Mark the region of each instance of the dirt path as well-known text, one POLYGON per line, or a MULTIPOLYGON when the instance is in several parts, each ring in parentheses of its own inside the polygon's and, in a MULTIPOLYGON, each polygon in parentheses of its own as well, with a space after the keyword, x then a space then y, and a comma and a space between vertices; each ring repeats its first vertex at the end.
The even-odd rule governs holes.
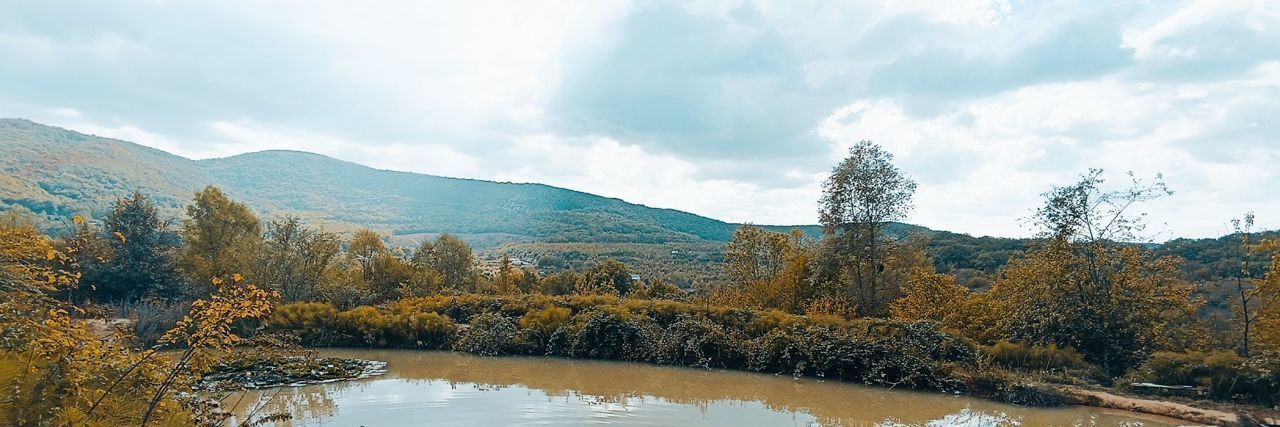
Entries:
POLYGON ((1074 404, 1102 407, 1157 415, 1180 419, 1206 425, 1251 427, 1266 425, 1248 415, 1240 414, 1218 410, 1199 408, 1180 403, 1136 398, 1117 395, 1106 392, 1063 386, 1057 388, 1069 397, 1074 404))

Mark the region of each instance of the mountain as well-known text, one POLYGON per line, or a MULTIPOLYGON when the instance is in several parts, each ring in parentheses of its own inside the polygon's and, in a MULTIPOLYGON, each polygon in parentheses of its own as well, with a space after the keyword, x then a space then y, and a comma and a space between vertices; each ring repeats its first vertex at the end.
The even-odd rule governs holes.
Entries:
POLYGON ((292 214, 334 227, 357 226, 379 229, 399 235, 454 233, 480 241, 516 241, 662 244, 728 240, 737 225, 676 210, 655 208, 542 184, 504 183, 381 170, 312 153, 292 151, 266 151, 208 160, 192 160, 125 141, 92 136, 19 119, 0 119, 0 184, 0 205, 23 207, 52 224, 78 213, 99 219, 105 216, 114 200, 136 190, 152 197, 168 213, 177 217, 194 192, 206 185, 216 185, 264 216, 292 214))

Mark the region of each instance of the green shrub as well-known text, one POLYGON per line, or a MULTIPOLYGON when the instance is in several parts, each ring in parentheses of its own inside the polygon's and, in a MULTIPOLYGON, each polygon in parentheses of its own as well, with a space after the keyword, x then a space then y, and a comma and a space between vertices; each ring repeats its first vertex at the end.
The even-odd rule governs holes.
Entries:
POLYGON ((743 342, 737 335, 718 324, 707 320, 685 317, 663 330, 660 337, 653 346, 653 358, 656 363, 673 365, 728 368, 739 368, 745 365, 745 356, 743 350, 743 342))
POLYGON ((1280 360, 1273 356, 1260 356, 1247 359, 1230 352, 1191 352, 1187 353, 1157 352, 1126 378, 1131 382, 1146 382, 1169 385, 1202 387, 1211 399, 1257 403, 1270 406, 1280 403, 1280 360))
POLYGON ((459 335, 453 347, 454 350, 489 356, 495 356, 511 354, 518 348, 517 333, 515 324, 502 314, 494 313, 484 313, 473 317, 470 324, 459 335))
POLYGON ((577 320, 580 324, 573 333, 568 350, 569 355, 582 358, 634 361, 648 361, 653 340, 657 333, 657 329, 647 317, 626 315, 616 310, 593 310, 578 316, 577 320))
POLYGON ((803 332, 803 328, 795 325, 772 330, 746 344, 747 352, 746 368, 752 371, 791 375, 796 378, 805 375, 808 370, 808 352, 796 336, 803 332))
POLYGON ((960 390, 961 383, 944 365, 947 360, 934 357, 943 353, 927 347, 926 343, 915 343, 878 334, 873 327, 870 333, 864 327, 795 326, 774 330, 748 343, 747 368, 751 370, 798 376, 806 375, 872 384, 950 391, 960 390))

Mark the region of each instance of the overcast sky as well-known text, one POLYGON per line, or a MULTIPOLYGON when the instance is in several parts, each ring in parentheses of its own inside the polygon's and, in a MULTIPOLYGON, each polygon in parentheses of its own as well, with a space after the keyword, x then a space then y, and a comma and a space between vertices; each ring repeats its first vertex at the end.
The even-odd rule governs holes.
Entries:
POLYGON ((1149 205, 1155 239, 1226 234, 1229 219, 1254 210, 1264 228, 1280 228, 1280 1, 1175 2, 923 1, 814 2, 793 0, 664 2, 426 1, 72 1, 14 0, 0 11, 0 114, 141 143, 192 158, 218 157, 269 149, 303 149, 380 168, 501 181, 540 182, 731 221, 777 224, 815 223, 821 181, 852 143, 869 138, 893 152, 900 168, 920 183, 910 223, 979 235, 1020 236, 1032 233, 1023 219, 1038 205, 1039 194, 1096 166, 1119 182, 1127 170, 1148 177, 1162 172, 1175 195, 1149 205))

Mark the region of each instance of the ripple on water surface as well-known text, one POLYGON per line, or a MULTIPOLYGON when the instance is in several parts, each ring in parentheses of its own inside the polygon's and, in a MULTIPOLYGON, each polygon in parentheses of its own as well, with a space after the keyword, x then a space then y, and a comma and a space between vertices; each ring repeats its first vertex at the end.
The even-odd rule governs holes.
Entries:
POLYGON ((971 398, 873 388, 846 383, 728 371, 712 371, 626 363, 540 358, 490 358, 443 352, 380 350, 325 350, 322 356, 363 358, 388 362, 388 375, 356 381, 252 392, 242 400, 235 394, 227 399, 241 413, 252 409, 254 402, 264 402, 259 414, 284 411, 294 414, 294 420, 285 425, 380 426, 454 425, 463 426, 547 425, 704 426, 796 426, 819 425, 892 426, 1113 425, 1172 426, 1173 420, 1094 408, 1024 408, 971 398))

